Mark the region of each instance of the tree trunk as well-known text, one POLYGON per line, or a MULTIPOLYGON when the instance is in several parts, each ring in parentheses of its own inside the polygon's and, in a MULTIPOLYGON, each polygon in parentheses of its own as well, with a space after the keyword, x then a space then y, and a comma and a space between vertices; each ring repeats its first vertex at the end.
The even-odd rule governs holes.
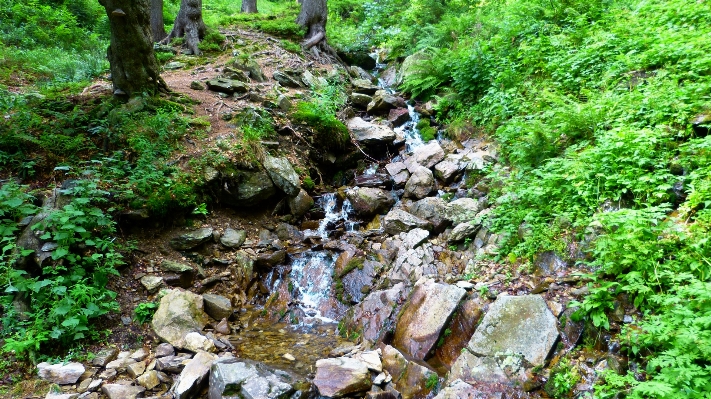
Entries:
POLYGON ((193 54, 198 55, 201 53, 198 47, 199 41, 203 39, 206 32, 206 27, 202 18, 202 0, 181 0, 181 4, 179 12, 175 19, 174 26, 171 32, 162 42, 167 44, 173 37, 185 37, 185 41, 188 48, 193 54))
POLYGON ((159 91, 167 91, 167 86, 159 74, 159 67, 153 49, 153 44, 151 40, 149 9, 149 0, 99 0, 100 4, 104 7, 109 18, 111 35, 107 54, 110 66, 115 95, 135 96, 147 92, 154 95, 159 91))
POLYGON ((320 36, 322 37, 309 45, 311 47, 322 41, 325 41, 325 37, 327 18, 327 0, 303 0, 300 12, 295 23, 307 29, 305 36, 306 43, 313 41, 320 36))
POLYGON ((241 11, 243 13, 258 13, 257 6, 257 0, 242 0, 241 11))
POLYGON ((154 42, 159 42, 163 40, 167 35, 165 31, 163 15, 163 0, 151 0, 150 22, 151 26, 152 37, 154 42))

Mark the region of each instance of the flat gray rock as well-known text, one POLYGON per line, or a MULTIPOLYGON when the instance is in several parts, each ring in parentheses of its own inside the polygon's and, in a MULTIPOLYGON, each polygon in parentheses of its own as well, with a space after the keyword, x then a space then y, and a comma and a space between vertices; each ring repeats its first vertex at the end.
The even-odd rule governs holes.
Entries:
POLYGON ((426 197, 435 190, 435 181, 434 176, 431 170, 422 166, 417 166, 411 169, 411 174, 405 185, 404 196, 418 200, 426 197))
POLYGON ((298 194, 300 189, 300 182, 298 174, 296 173, 288 159, 266 156, 263 165, 275 185, 290 197, 292 197, 298 194))
POLYGON ((432 224, 427 221, 419 218, 401 209, 393 209, 383 218, 382 223, 385 232, 391 235, 396 235, 400 233, 409 231, 416 228, 420 228, 428 230, 432 228, 432 224))
POLYGON ((221 244, 229 248, 239 248, 245 242, 246 238, 246 231, 242 230, 235 230, 230 228, 226 228, 224 232, 220 239, 221 244))
POLYGON ((85 368, 83 364, 75 362, 65 364, 61 363, 56 364, 52 364, 45 362, 43 362, 37 365, 38 372, 38 376, 42 379, 61 385, 74 384, 85 371, 85 368))
POLYGON ((213 232, 213 228, 201 228, 179 236, 171 240, 169 244, 173 248, 177 250, 189 250, 194 248, 208 241, 212 238, 213 232))
POLYGON ((295 391, 290 383, 293 378, 290 374, 277 370, 272 369, 261 363, 232 358, 225 358, 217 361, 211 366, 208 395, 209 399, 245 398, 256 399, 273 399, 286 398, 295 391))
POLYGON ((217 356, 206 352, 198 352, 194 358, 183 369, 171 390, 175 399, 184 399, 193 398, 199 391, 202 385, 207 382, 207 378, 212 364, 217 358, 217 356))
POLYGON ((355 140, 362 144, 370 145, 391 144, 396 138, 395 132, 389 127, 368 122, 359 117, 355 117, 347 121, 346 126, 351 133, 355 140))
POLYGON ((232 308, 231 301, 227 298, 223 296, 219 295, 211 294, 204 294, 203 296, 204 306, 205 312, 215 320, 220 320, 224 318, 229 318, 232 314, 232 308))
POLYGON ((558 333, 556 319, 550 311, 543 299, 537 295, 529 295, 525 296, 499 296, 491 306, 476 330, 467 347, 472 353, 482 356, 493 356, 503 354, 520 354, 534 366, 543 365, 558 337, 558 333))
POLYGON ((353 358, 339 357, 340 358, 321 359, 316 362, 316 374, 313 382, 319 391, 320 395, 333 398, 339 398, 351 394, 367 391, 371 386, 370 372, 366 364, 353 358))
POLYGON ((139 394, 141 394, 145 391, 145 387, 120 384, 104 384, 101 389, 104 394, 110 399, 133 399, 137 398, 139 394))

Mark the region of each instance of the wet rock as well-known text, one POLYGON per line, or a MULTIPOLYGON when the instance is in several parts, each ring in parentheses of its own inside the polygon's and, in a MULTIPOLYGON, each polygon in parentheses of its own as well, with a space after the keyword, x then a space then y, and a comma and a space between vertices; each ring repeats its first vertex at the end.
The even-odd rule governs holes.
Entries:
POLYGON ((292 385, 295 378, 285 372, 273 369, 261 363, 233 358, 225 358, 217 361, 211 366, 208 395, 208 399, 220 399, 237 397, 259 399, 286 398, 296 391, 292 385))
POLYGON ((443 150, 437 141, 433 140, 427 144, 416 149, 413 153, 405 162, 406 165, 411 173, 415 167, 416 164, 424 167, 430 169, 443 160, 445 155, 443 150))
POLYGON ((182 290, 175 289, 170 291, 161 299, 160 304, 152 320, 152 327, 156 334, 163 340, 178 348, 182 348, 185 344, 184 337, 190 332, 201 332, 207 322, 208 318, 203 309, 203 300, 201 296, 182 290))
POLYGON ((483 312, 481 306, 477 300, 464 300, 459 306, 449 326, 450 335, 445 335, 441 345, 438 344, 435 354, 438 359, 448 367, 451 367, 468 343, 476 328, 483 312))
POLYGON ((558 337, 558 333, 556 320, 541 297, 536 295, 528 295, 526 296, 499 296, 489 309, 470 341, 467 347, 474 354, 485 356, 492 356, 499 353, 509 353, 520 354, 534 366, 543 365, 554 344, 558 337))
POLYGON ((385 165, 385 167, 389 174, 392 176, 395 187, 399 188, 404 187, 410 176, 410 174, 405 164, 401 162, 396 162, 385 165))
POLYGON ((246 231, 242 230, 235 230, 230 228, 226 228, 223 234, 220 238, 221 244, 228 248, 238 248, 242 246, 246 239, 246 231))
POLYGON ((362 109, 366 109, 368 104, 372 101, 372 97, 366 94, 358 93, 353 93, 350 97, 350 102, 355 106, 362 109))
POLYGON ((447 203, 442 198, 434 197, 428 197, 415 202, 409 209, 410 213, 420 218, 428 221, 432 223, 434 233, 441 233, 451 223, 446 219, 445 215, 447 207, 447 203))
POLYGON ((141 386, 137 386, 115 383, 117 384, 104 384, 102 387, 102 392, 110 399, 135 399, 147 389, 141 386))
POLYGON ((362 331, 363 339, 373 342, 379 341, 386 332, 393 327, 394 323, 393 318, 396 314, 396 310, 399 304, 404 302, 409 294, 410 290, 405 284, 400 283, 387 290, 371 292, 360 304, 356 305, 345 319, 345 323, 348 328, 354 331, 362 331))
POLYGON ((471 198, 460 198, 447 204, 446 215, 447 220, 451 221, 456 225, 474 220, 477 214, 486 208, 486 200, 475 200, 471 198))
POLYGON ((108 348, 100 350, 96 355, 92 361, 92 365, 100 367, 104 367, 110 362, 115 359, 119 353, 119 349, 114 347, 115 348, 108 348))
POLYGON ((202 228, 197 230, 181 235, 175 238, 170 241, 170 246, 177 250, 189 250, 194 248, 212 239, 213 232, 213 228, 202 228))
POLYGON ((246 84, 237 80, 228 79, 224 78, 218 78, 210 80, 206 82, 209 90, 227 94, 231 95, 235 93, 245 93, 249 91, 249 86, 246 84))
POLYGON ((269 176, 264 170, 258 170, 256 171, 240 171, 230 178, 230 180, 225 182, 223 190, 223 200, 230 205, 250 207, 255 206, 262 205, 276 194, 277 190, 269 176))
POLYGON ((480 227, 479 225, 475 225, 469 222, 465 222, 457 225, 449 234, 448 239, 447 239, 449 243, 456 243, 472 237, 476 234, 480 227))
POLYGON ((346 196, 351 203, 356 214, 363 216, 371 216, 377 214, 386 212, 395 202, 395 200, 390 192, 378 188, 364 187, 355 187, 346 191, 346 196))
POLYGON ((381 265, 377 262, 369 260, 364 260, 361 268, 356 268, 344 276, 342 280, 343 284, 345 297, 352 302, 358 303, 363 300, 363 299, 372 286, 376 272, 376 267, 381 267, 381 265))
POLYGON ((283 86, 293 88, 300 88, 304 86, 301 81, 301 77, 296 73, 292 71, 288 71, 275 71, 273 74, 273 78, 283 86))
POLYGON ((158 372, 154 370, 149 370, 151 371, 146 372, 137 378, 136 382, 141 386, 145 388, 150 390, 154 388, 160 384, 160 380, 158 376, 158 372))
POLYGON ((333 398, 339 398, 351 394, 367 391, 371 386, 370 372, 365 364, 353 358, 339 357, 341 358, 323 359, 316 361, 316 374, 313 382, 319 391, 320 395, 333 398))
POLYGON ((405 186, 404 197, 413 198, 418 200, 426 197, 435 189, 435 181, 431 170, 424 167, 417 167, 410 171, 412 173, 405 186))
POLYGON ((248 72, 251 79, 257 82, 265 82, 266 78, 263 73, 258 63, 251 59, 235 59, 231 66, 242 71, 248 72))
POLYGON ((284 242, 289 241, 293 243, 297 243, 303 241, 304 235, 297 227, 287 223, 281 223, 276 227, 275 232, 280 241, 284 242))
POLYGON ((383 145, 389 145, 395 140, 396 136, 395 132, 389 127, 365 121, 359 117, 354 117, 356 118, 349 119, 346 124, 354 139, 361 144, 374 146, 383 145))
POLYGON ((289 196, 294 196, 298 194, 300 189, 300 183, 298 174, 296 173, 291 164, 286 158, 281 158, 266 156, 263 165, 275 185, 289 196))
POLYGON ((155 351, 155 355, 157 358, 167 356, 173 356, 175 352, 174 353, 174 348, 171 344, 167 343, 161 343, 156 347, 155 351))
POLYGON ((401 209, 392 209, 383 219, 382 223, 385 233, 392 235, 396 235, 403 232, 407 232, 415 228, 421 228, 427 230, 431 230, 432 226, 430 222, 419 218, 401 209))
POLYGON ((372 83, 376 83, 377 79, 372 75, 368 72, 359 66, 354 65, 349 68, 350 75, 356 78, 364 80, 369 81, 372 83))
POLYGON ((362 79, 354 79, 350 82, 353 86, 353 92, 372 96, 374 94, 379 90, 379 87, 373 84, 370 80, 362 79))
POLYGON ((395 126, 399 126, 410 120, 411 118, 408 108, 398 108, 394 109, 390 109, 387 120, 395 126))
POLYGON ((61 363, 55 364, 51 364, 47 362, 42 362, 37 365, 38 375, 41 379, 61 385, 74 384, 85 371, 85 368, 83 364, 75 362, 65 364, 61 363))
POLYGON ((286 260, 286 250, 279 250, 277 251, 269 251, 260 253, 255 261, 255 266, 266 268, 270 268, 282 263, 286 260))
POLYGON ((395 387, 401 394, 403 399, 409 399, 425 397, 433 390, 427 387, 427 382, 432 375, 436 375, 436 373, 428 368, 414 362, 408 362, 405 373, 395 383, 395 387))
POLYGON ((305 214, 313 207, 314 201, 312 197, 304 190, 300 189, 299 193, 295 196, 289 198, 288 203, 291 214, 297 219, 301 218, 305 214))
POLYGON ((206 352, 199 352, 185 367, 180 374, 177 380, 171 389, 175 399, 183 399, 192 398, 201 388, 206 381, 212 364, 217 358, 217 356, 206 352))
POLYGON ((163 281, 162 277, 151 275, 148 275, 141 277, 140 282, 149 293, 154 293, 163 285, 163 281))
POLYGON ((201 90, 205 90, 206 87, 205 86, 202 82, 196 80, 191 82, 190 87, 191 89, 200 91, 201 90))
POLYGON ((365 174, 356 176, 354 180, 354 185, 360 187, 390 187, 392 184, 392 180, 389 175, 384 174, 380 173, 375 173, 371 174, 365 174))
POLYGON ((231 333, 231 329, 229 324, 226 318, 223 318, 218 324, 215 328, 215 332, 221 334, 225 335, 229 335, 231 333))
MULTIPOLYGON (((405 107, 406 105, 404 100, 400 97, 390 93, 385 90, 377 90, 373 95, 372 101, 368 104, 367 108, 367 112, 376 114, 386 112, 392 109, 397 108, 405 107)), ((370 92, 365 94, 371 94, 370 92)))
POLYGON ((567 347, 574 347, 580 339, 584 331, 584 321, 574 321, 572 318, 572 314, 578 309, 572 308, 567 308, 562 314, 560 318, 560 322, 562 329, 562 339, 566 346, 567 347))
POLYGON ((439 338, 442 330, 459 303, 466 293, 466 291, 455 286, 435 283, 434 280, 426 280, 417 284, 397 323, 393 344, 403 350, 405 354, 419 360, 424 360, 439 338))
POLYGON ((215 320, 220 320, 224 318, 229 318, 233 312, 231 303, 229 299, 225 297, 220 295, 210 294, 203 294, 204 308, 205 312, 215 320))
POLYGON ((208 338, 197 332, 192 332, 187 334, 184 338, 185 343, 184 348, 192 352, 196 352, 197 353, 202 351, 207 352, 215 352, 216 350, 215 344, 210 340, 208 338))

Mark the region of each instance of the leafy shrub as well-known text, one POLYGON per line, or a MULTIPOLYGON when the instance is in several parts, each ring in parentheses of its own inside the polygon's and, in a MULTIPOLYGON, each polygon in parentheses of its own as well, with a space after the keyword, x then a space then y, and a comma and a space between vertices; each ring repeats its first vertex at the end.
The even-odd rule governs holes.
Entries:
POLYGON ((134 310, 134 319, 140 323, 145 324, 151 321, 155 313, 158 308, 158 303, 154 302, 144 302, 137 305, 134 310))
POLYGON ((341 85, 336 83, 331 83, 322 87, 317 87, 312 94, 312 100, 307 102, 303 101, 298 103, 292 117, 295 122, 308 125, 314 133, 315 143, 323 148, 329 149, 340 150, 344 149, 349 141, 350 137, 347 127, 339 120, 335 116, 336 112, 345 104, 346 98, 341 85))

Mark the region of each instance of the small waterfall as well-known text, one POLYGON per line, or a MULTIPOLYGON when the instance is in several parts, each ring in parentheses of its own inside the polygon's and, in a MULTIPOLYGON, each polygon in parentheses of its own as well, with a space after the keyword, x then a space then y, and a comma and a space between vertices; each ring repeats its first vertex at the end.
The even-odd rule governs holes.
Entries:
POLYGON ((331 295, 332 273, 336 258, 334 254, 329 251, 314 251, 305 253, 300 257, 293 260, 290 275, 292 283, 298 288, 299 294, 297 297, 299 301, 299 306, 309 318, 314 318, 329 322, 334 321, 323 315, 327 314, 331 307, 331 295))
POLYGON ((420 119, 420 114, 416 112, 413 106, 408 104, 408 110, 411 120, 394 129, 396 132, 401 134, 405 137, 406 145, 406 151, 410 153, 419 147, 425 144, 420 135, 417 125, 420 119))
POLYGON ((337 210, 338 202, 335 193, 329 193, 323 195, 316 203, 324 209, 325 214, 324 218, 320 221, 317 233, 324 239, 328 239, 328 228, 340 221, 343 221, 346 231, 352 231, 357 223, 349 220, 349 215, 353 210, 351 203, 347 199, 344 200, 340 210, 337 210))

